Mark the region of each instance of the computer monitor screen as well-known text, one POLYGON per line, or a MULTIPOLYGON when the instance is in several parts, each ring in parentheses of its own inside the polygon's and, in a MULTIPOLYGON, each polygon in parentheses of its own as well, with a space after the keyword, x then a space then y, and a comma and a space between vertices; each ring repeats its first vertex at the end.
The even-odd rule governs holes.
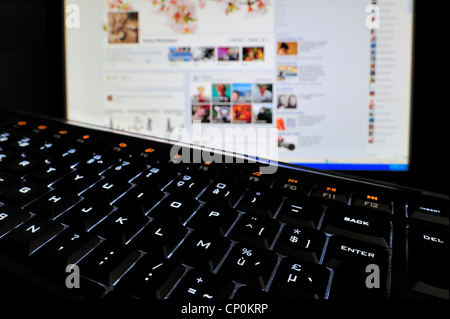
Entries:
POLYGON ((323 169, 362 170, 407 170, 409 164, 414 0, 258 0, 254 1, 188 0, 65 0, 66 111, 68 119, 166 138, 183 140, 208 146, 323 169))

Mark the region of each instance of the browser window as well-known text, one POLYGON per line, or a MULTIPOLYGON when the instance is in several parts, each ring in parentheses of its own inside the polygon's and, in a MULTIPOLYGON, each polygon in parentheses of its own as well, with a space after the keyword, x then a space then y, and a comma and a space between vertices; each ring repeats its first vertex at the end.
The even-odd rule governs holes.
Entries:
POLYGON ((187 134, 189 142, 269 158, 275 153, 277 160, 328 169, 407 170, 409 162, 412 60, 413 4, 410 0, 349 1, 317 0, 206 1, 190 0, 169 1, 126 0, 82 1, 69 1, 79 8, 80 23, 78 28, 66 28, 67 115, 69 119, 102 125, 117 129, 173 139, 187 134))

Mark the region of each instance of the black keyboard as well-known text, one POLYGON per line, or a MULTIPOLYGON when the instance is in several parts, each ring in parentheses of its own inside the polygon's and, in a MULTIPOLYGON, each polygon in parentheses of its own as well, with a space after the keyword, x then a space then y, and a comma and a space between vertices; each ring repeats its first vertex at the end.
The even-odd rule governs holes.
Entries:
POLYGON ((103 299, 155 299, 208 301, 212 299, 253 300, 267 301, 281 299, 346 299, 449 298, 448 261, 449 206, 448 195, 439 195, 369 180, 221 152, 180 145, 168 141, 62 121, 1 112, 0 124, 0 294, 4 296, 103 299), (186 158, 197 158, 194 152, 206 151, 214 161, 187 163, 186 158), (277 171, 269 175, 270 167, 277 171))

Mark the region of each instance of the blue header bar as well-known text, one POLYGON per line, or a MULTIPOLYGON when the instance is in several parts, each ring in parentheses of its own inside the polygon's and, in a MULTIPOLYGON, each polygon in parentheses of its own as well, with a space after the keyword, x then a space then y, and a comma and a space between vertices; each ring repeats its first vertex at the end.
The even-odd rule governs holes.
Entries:
POLYGON ((317 169, 328 170, 345 170, 352 171, 350 170, 359 171, 408 171, 408 164, 348 164, 326 163, 294 163, 294 164, 308 167, 317 169))

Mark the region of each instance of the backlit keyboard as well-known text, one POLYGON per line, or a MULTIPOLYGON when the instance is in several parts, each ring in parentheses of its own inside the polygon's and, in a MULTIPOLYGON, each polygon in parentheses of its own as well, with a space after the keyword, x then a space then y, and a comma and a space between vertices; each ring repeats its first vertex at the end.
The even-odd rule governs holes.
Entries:
POLYGON ((214 151, 221 161, 190 163, 181 162, 182 155, 199 149, 185 146, 171 156, 172 142, 78 124, 14 114, 2 111, 0 120, 0 295, 5 296, 104 299, 150 299, 191 300, 230 299, 234 300, 321 299, 363 298, 367 299, 426 298, 449 298, 448 261, 449 195, 439 195, 351 177, 284 164, 277 164, 214 151), (275 174, 265 174, 261 168, 277 165, 275 174))

